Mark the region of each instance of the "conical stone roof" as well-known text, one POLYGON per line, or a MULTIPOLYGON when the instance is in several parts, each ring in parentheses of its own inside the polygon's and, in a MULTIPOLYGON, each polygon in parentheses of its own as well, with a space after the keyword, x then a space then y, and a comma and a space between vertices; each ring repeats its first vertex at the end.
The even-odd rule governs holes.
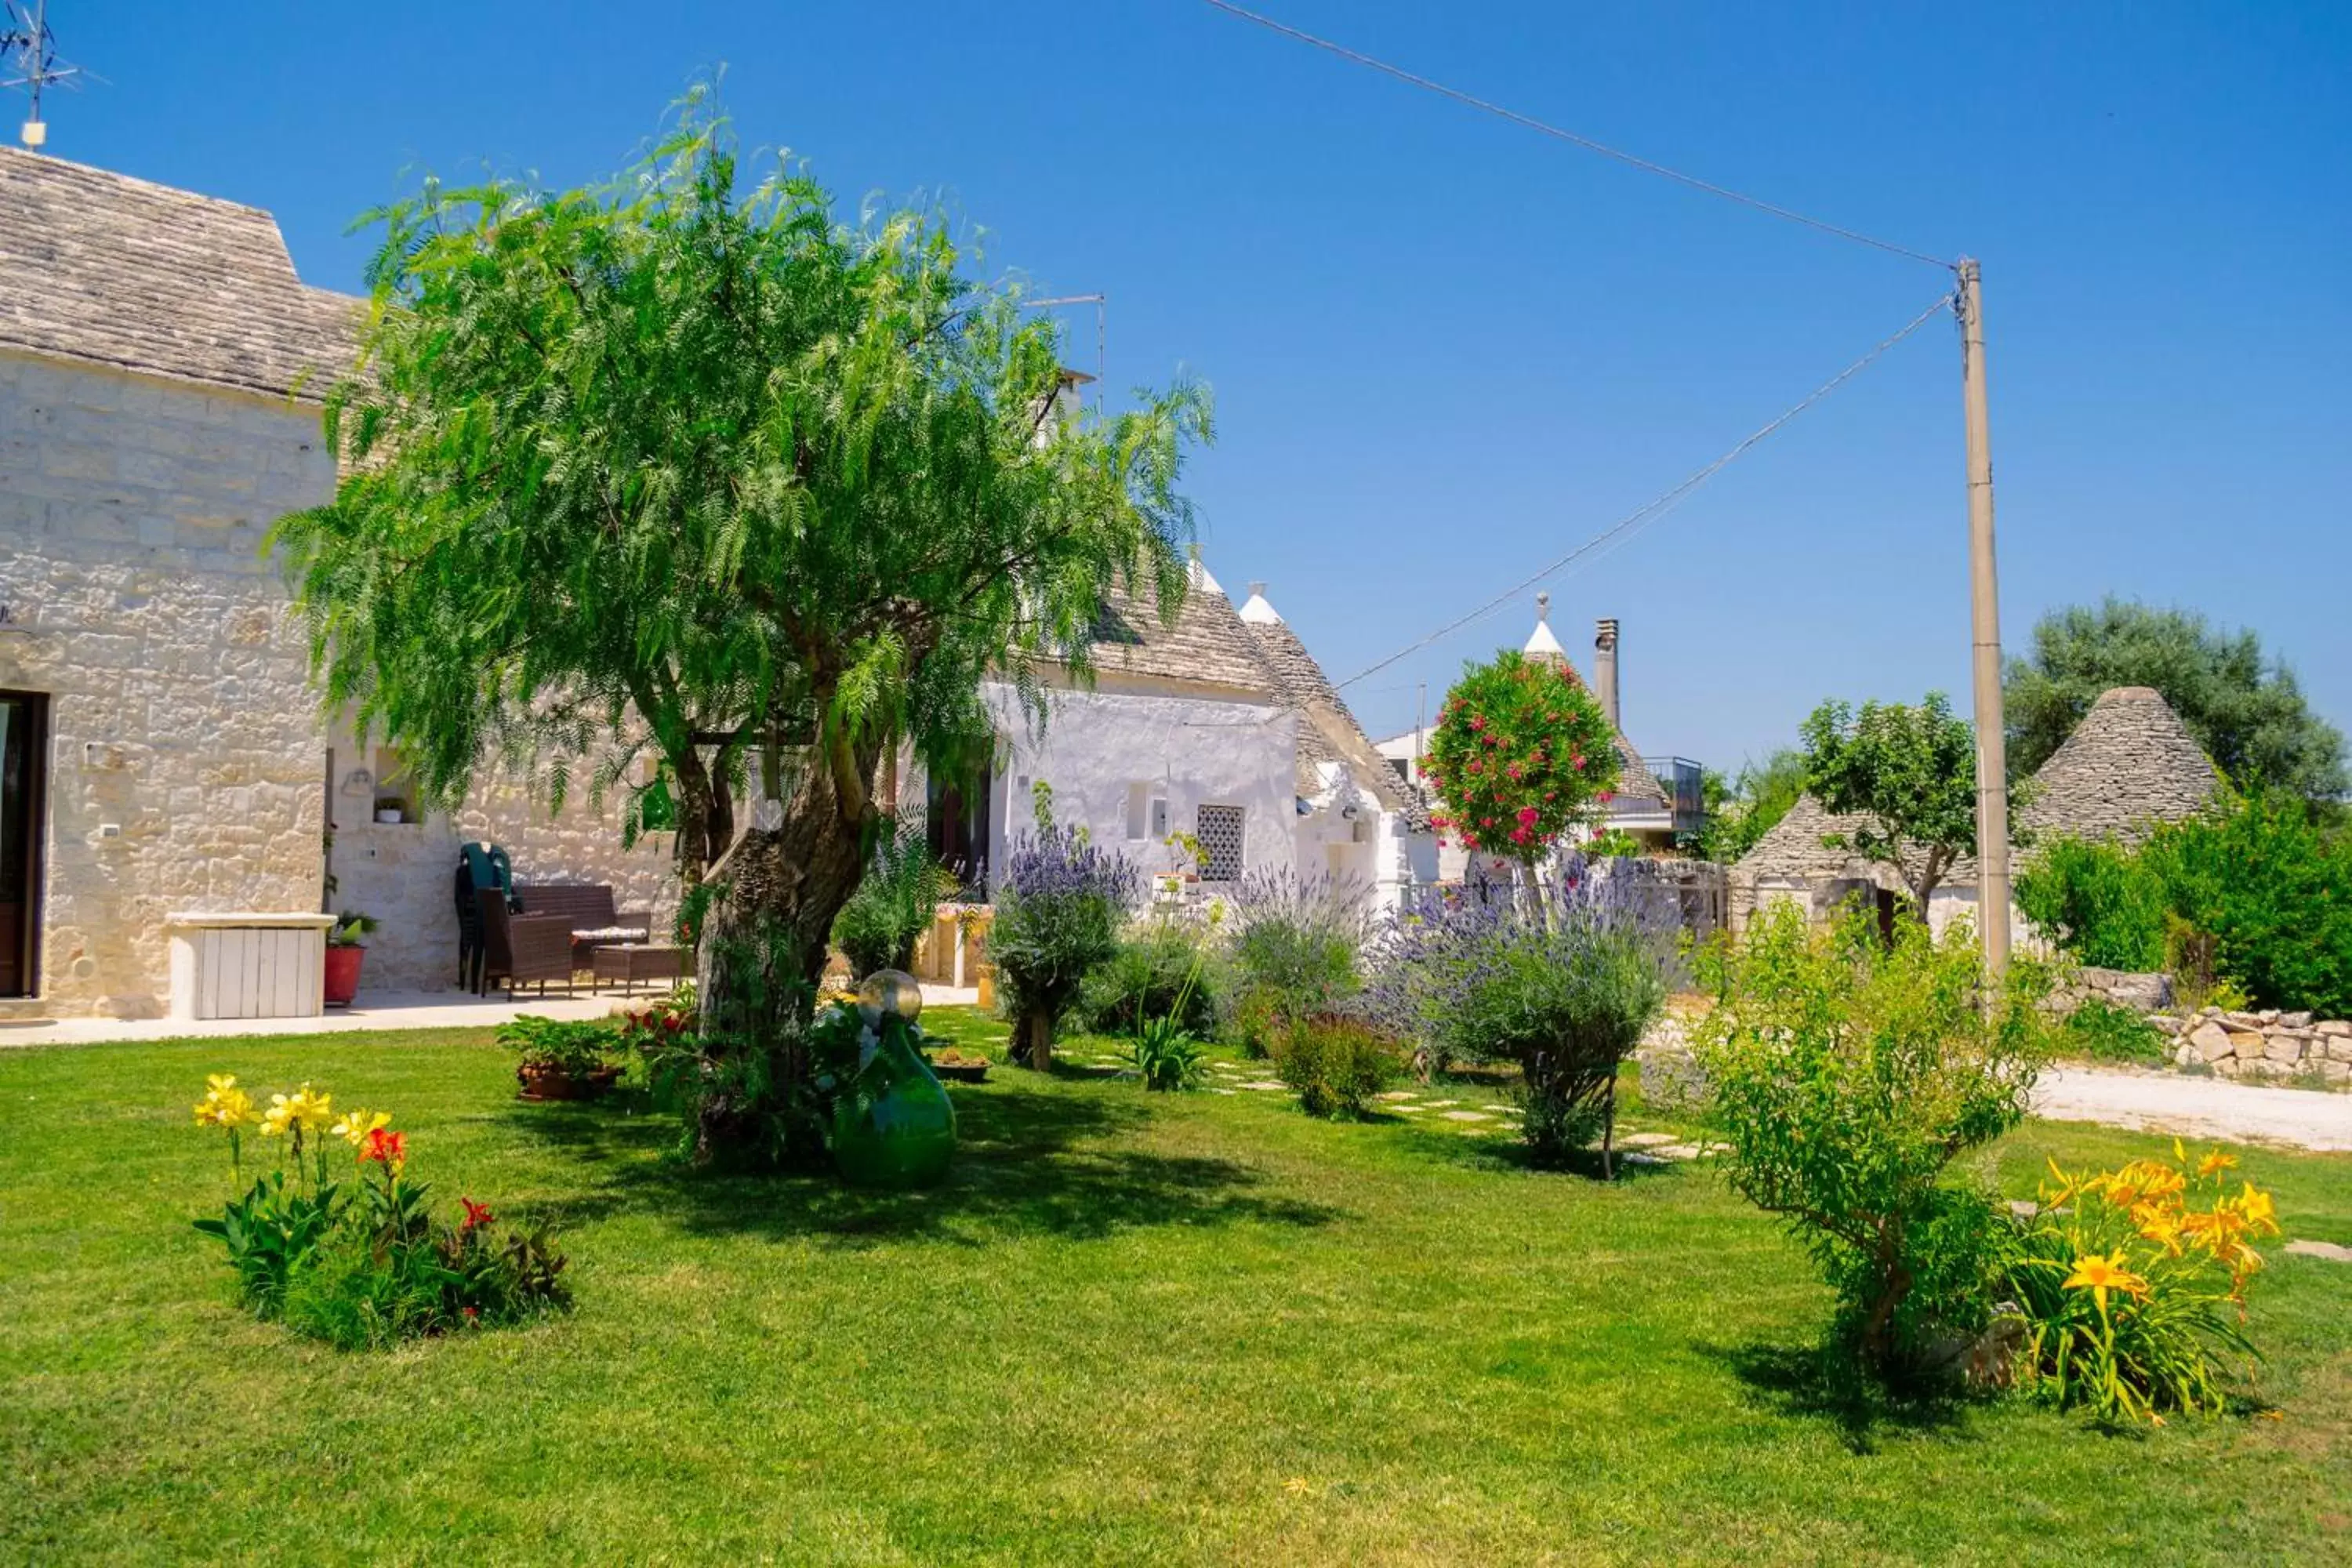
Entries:
POLYGON ((2100 696, 2072 733, 2034 775, 2039 794, 2018 813, 2018 826, 2039 840, 2067 835, 2095 840, 2112 836, 2127 844, 2138 842, 2155 825, 2180 820, 2196 813, 2212 798, 2221 780, 2212 763, 2158 691, 2146 686, 2111 689, 2100 696))

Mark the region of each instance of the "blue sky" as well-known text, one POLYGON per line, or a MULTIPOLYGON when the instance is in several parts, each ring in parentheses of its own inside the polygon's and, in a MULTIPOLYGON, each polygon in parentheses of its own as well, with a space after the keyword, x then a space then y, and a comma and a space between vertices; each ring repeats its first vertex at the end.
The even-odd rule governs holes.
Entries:
MULTIPOLYGON (((1486 118, 1181 0, 1024 5, 418 4, 385 8, 50 0, 62 51, 109 82, 50 100, 54 153, 271 208, 308 281, 355 289, 367 243, 345 226, 424 166, 458 174, 484 162, 573 183, 617 167, 684 83, 717 63, 744 141, 801 153, 844 198, 940 190, 990 233, 987 270, 1018 269, 1052 292, 1108 291, 1113 387, 1196 373, 1215 389, 1221 438, 1192 470, 1209 563, 1236 595, 1256 577, 1337 679, 1382 658, 1556 557, 1708 460, 1906 321, 1948 286, 1940 271, 1779 223, 1486 118)), ((2189 605, 2259 631, 2336 722, 2352 729, 2352 6, 1985 5, 1963 16, 1944 5, 1390 4, 1260 0, 1275 16, 1649 158, 1935 255, 1977 254, 1985 269, 2006 642, 2017 647, 2042 609, 2113 593, 2189 605)), ((1937 321, 1625 546, 1552 584, 1559 635, 1582 659, 1595 616, 1623 622, 1625 725, 1640 746, 1728 764, 1785 741, 1820 698, 1965 693, 1969 639, 1957 343, 1937 321)), ((1520 605, 1349 689, 1376 734, 1412 723, 1417 690, 1528 628, 1520 605)), ((1091 318, 1074 316, 1074 361, 1092 361, 1091 318)))

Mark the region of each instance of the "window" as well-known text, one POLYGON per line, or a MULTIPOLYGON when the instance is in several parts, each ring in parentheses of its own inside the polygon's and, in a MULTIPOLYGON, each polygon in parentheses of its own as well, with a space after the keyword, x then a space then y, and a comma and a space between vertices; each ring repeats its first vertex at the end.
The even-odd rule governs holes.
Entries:
POLYGON ((1164 841, 1170 835, 1169 803, 1165 798, 1154 798, 1150 804, 1150 837, 1154 840, 1164 841))
POLYGON ((1140 841, 1146 839, 1150 821, 1150 784, 1145 782, 1133 782, 1128 787, 1126 812, 1126 837, 1130 841, 1140 841))
POLYGON ((1236 805, 1202 805, 1197 811, 1197 837, 1203 863, 1202 879, 1211 882, 1237 881, 1243 874, 1244 808, 1236 805))

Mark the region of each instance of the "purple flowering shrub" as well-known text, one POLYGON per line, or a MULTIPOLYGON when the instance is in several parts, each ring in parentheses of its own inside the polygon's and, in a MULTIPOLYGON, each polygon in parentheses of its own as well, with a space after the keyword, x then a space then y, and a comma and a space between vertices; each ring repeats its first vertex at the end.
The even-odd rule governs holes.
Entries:
POLYGON ((1457 1060, 1515 1064, 1522 1069, 1523 1137, 1538 1163, 1562 1165, 1599 1136, 1604 1175, 1612 1173, 1611 1152, 1617 1071, 1664 1005, 1675 963, 1675 932, 1629 883, 1593 875, 1580 859, 1572 858, 1561 875, 1532 885, 1437 891, 1392 917, 1377 947, 1377 966, 1366 997, 1370 1010, 1388 1028, 1418 1044, 1423 1064, 1457 1060))
POLYGON ((1006 1016, 1013 1022, 1013 1055, 1038 1068, 1050 1065, 1053 1033, 1061 1016, 1076 1001, 1088 973, 1118 952, 1120 925, 1138 899, 1140 884, 1137 868, 1120 854, 1094 846, 1076 828, 1058 827, 1043 815, 1037 827, 1014 841, 996 882, 995 915, 986 941, 1006 1016))
POLYGON ((1255 1055, 1268 1055, 1272 1045, 1307 1016, 1338 1009, 1361 988, 1361 955, 1372 931, 1370 885, 1359 877, 1302 876, 1287 867, 1248 873, 1236 891, 1232 920, 1232 956, 1237 980, 1237 1017, 1243 1044, 1255 1055))

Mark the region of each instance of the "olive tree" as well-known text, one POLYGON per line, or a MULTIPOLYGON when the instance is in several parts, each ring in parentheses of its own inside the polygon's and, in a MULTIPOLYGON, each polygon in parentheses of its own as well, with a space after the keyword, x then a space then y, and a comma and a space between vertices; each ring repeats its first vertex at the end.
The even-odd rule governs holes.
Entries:
POLYGON ((674 824, 680 877, 696 885, 705 1031, 760 1022, 821 973, 829 931, 896 805, 878 783, 902 747, 949 777, 987 764, 995 739, 979 689, 990 670, 1013 680, 1036 723, 1045 716, 1031 661, 1048 658, 1084 677, 1105 593, 1124 583, 1154 595, 1163 616, 1181 605, 1190 510, 1177 488, 1182 454, 1210 434, 1206 394, 1185 384, 1109 419, 1057 422, 1057 339, 1011 291, 976 283, 943 215, 918 208, 841 222, 824 190, 788 160, 747 182, 727 124, 698 96, 641 162, 606 184, 561 192, 507 178, 459 189, 435 182, 370 216, 381 231, 357 367, 327 397, 324 427, 344 474, 331 502, 280 520, 272 537, 308 625, 325 700, 400 745, 428 800, 450 805, 496 764, 530 772, 552 808, 581 785, 601 797, 653 758, 651 784, 626 784, 629 825, 674 824), (751 781, 778 811, 745 831, 751 781))

